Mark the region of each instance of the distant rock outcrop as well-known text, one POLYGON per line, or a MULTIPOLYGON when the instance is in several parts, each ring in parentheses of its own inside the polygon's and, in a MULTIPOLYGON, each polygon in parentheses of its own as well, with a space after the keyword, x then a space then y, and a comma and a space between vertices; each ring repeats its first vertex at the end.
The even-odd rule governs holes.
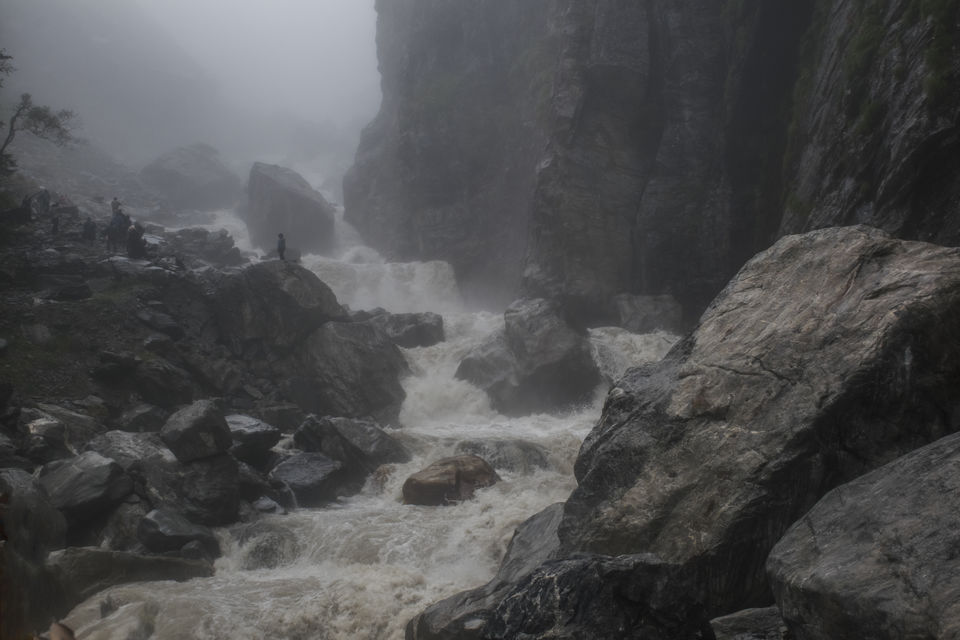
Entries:
POLYGON ((178 148, 163 155, 144 167, 141 171, 143 181, 174 207, 186 209, 209 210, 228 208, 236 204, 242 195, 242 181, 222 161, 217 150, 207 144, 197 144, 178 148))
POLYGON ((257 162, 251 168, 247 187, 248 201, 244 214, 252 242, 265 250, 275 249, 278 233, 283 233, 287 239, 288 244, 302 252, 325 253, 331 250, 335 244, 334 228, 335 208, 301 176, 289 168, 257 162))

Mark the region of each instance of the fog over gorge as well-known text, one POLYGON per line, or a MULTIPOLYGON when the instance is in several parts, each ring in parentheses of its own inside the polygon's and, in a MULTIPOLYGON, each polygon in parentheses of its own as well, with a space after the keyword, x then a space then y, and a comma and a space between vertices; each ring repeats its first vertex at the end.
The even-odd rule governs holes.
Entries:
POLYGON ((252 2, 117 0, 4 0, 0 35, 16 69, 4 90, 12 95, 30 91, 39 102, 76 110, 82 125, 81 134, 121 159, 140 165, 175 147, 196 142, 211 144, 238 162, 264 158, 264 154, 300 154, 299 160, 313 160, 303 141, 312 139, 339 145, 349 155, 340 161, 348 163, 361 128, 376 114, 380 98, 374 37, 376 18, 372 3, 345 0, 252 2))
POLYGON ((960 99, 960 0, 0 0, 0 640, 960 640, 960 99))

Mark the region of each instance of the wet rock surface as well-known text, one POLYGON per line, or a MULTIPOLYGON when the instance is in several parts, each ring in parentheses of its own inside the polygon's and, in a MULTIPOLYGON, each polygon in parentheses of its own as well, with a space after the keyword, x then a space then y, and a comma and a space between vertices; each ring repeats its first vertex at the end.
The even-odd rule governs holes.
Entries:
POLYGON ((960 435, 954 434, 913 452, 828 493, 784 535, 771 552, 767 566, 776 599, 791 634, 799 640, 823 640, 842 637, 902 638, 907 637, 951 637, 960 632, 960 583, 955 550, 960 542, 960 520, 958 516, 960 435))
POLYGON ((955 430, 949 417, 957 403, 951 389, 959 373, 949 346, 960 329, 953 321, 960 306, 960 253, 925 243, 900 242, 877 230, 853 226, 788 237, 750 261, 704 314, 697 329, 660 363, 629 370, 608 395, 601 420, 585 441, 575 467, 579 485, 567 502, 560 536, 565 552, 587 551, 611 554, 651 552, 672 563, 689 566, 709 577, 702 598, 714 614, 770 603, 763 563, 778 538, 830 488, 955 430))
POLYGON ((586 401, 592 394, 601 378, 592 357, 588 339, 565 321, 558 305, 543 299, 517 300, 504 312, 505 330, 495 334, 464 358, 455 375, 487 391, 495 408, 508 415, 562 410, 586 401))

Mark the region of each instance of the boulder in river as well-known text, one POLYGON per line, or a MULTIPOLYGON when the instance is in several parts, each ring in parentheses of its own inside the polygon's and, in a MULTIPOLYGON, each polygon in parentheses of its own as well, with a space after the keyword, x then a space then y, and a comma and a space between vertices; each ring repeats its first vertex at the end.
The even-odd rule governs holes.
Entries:
POLYGON ((600 375, 592 356, 588 338, 566 322, 556 304, 544 299, 521 299, 510 305, 504 314, 505 326, 503 333, 496 333, 464 358, 457 370, 456 377, 475 384, 487 392, 495 408, 508 415, 561 410, 589 400, 600 381, 600 375))
POLYGON ((285 370, 289 378, 285 381, 287 395, 307 411, 316 414, 362 418, 371 417, 386 425, 396 420, 405 395, 399 378, 409 371, 404 355, 381 331, 366 323, 329 322, 313 332, 297 354, 291 357, 285 370))
POLYGON ((396 345, 406 348, 429 347, 445 340, 443 317, 433 312, 411 313, 393 313, 383 312, 372 316, 368 321, 378 326, 396 345))
POLYGON ((364 478, 383 464, 408 462, 411 458, 410 454, 403 445, 373 422, 347 418, 309 416, 294 435, 294 441, 302 450, 319 452, 343 463, 346 473, 362 484, 364 478))
POLYGON ((444 458, 413 474, 405 480, 402 491, 405 504, 432 506, 444 505, 473 498, 476 489, 491 486, 500 480, 494 469, 484 459, 471 455, 464 455, 444 458))

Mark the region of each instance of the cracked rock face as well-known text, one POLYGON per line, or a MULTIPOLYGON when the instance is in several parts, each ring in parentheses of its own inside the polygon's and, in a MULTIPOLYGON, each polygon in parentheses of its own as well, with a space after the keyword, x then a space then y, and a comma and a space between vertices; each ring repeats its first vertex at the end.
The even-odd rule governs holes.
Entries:
POLYGON ((609 394, 601 419, 584 443, 575 471, 580 485, 567 502, 559 533, 564 553, 586 551, 611 555, 651 552, 668 562, 692 567, 700 577, 701 597, 713 615, 770 603, 763 562, 784 531, 830 489, 955 430, 960 404, 954 391, 960 379, 960 252, 922 243, 898 241, 877 230, 852 226, 785 238, 749 262, 706 311, 697 329, 660 363, 629 370, 609 394))

